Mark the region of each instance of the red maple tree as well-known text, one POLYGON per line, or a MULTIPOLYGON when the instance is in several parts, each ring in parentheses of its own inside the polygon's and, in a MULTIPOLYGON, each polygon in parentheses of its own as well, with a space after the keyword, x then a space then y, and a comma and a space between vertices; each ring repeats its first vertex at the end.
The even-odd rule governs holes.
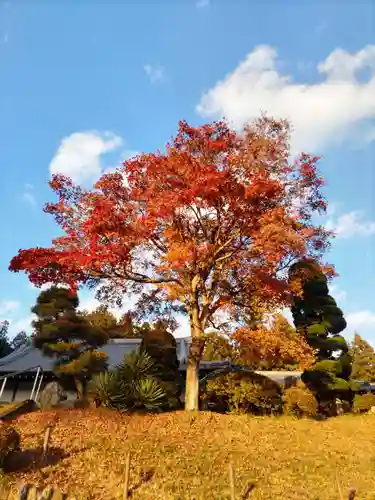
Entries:
POLYGON ((65 234, 53 241, 51 247, 22 250, 11 261, 10 270, 27 272, 31 282, 39 286, 47 282, 98 287, 99 298, 120 299, 127 293, 139 292, 144 287, 140 303, 147 313, 181 310, 188 314, 192 340, 187 367, 185 407, 193 410, 198 408, 198 368, 204 345, 204 331, 222 310, 229 317, 238 320, 242 317, 253 318, 261 310, 287 304, 289 299, 287 274, 288 266, 297 259, 308 257, 321 258, 330 236, 322 227, 313 224, 312 214, 325 211, 326 206, 321 190, 323 182, 317 171, 318 158, 303 153, 296 162, 289 162, 289 127, 287 122, 261 117, 238 134, 222 121, 195 128, 181 121, 176 137, 168 143, 165 152, 142 154, 124 162, 117 172, 103 175, 92 190, 85 190, 64 176, 55 175, 49 184, 58 197, 58 202, 46 204, 45 211, 53 215, 65 234))

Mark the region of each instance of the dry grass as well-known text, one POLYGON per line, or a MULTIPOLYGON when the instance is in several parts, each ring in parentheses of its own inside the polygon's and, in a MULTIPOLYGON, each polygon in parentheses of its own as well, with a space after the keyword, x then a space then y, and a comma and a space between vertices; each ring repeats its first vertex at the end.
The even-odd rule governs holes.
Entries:
POLYGON ((14 485, 27 481, 43 485, 49 483, 54 484, 80 499, 116 500, 122 498, 126 454, 130 450, 132 455, 130 483, 132 499, 162 500, 226 500, 230 498, 228 471, 229 460, 233 460, 237 497, 248 482, 255 482, 255 487, 250 496, 252 500, 280 499, 329 500, 340 499, 340 487, 346 499, 350 487, 356 488, 358 499, 375 499, 375 416, 345 416, 321 422, 312 420, 295 420, 291 418, 256 418, 205 413, 190 415, 182 412, 152 416, 124 416, 110 411, 88 410, 66 410, 57 412, 37 412, 19 417, 15 424, 22 436, 22 446, 28 453, 14 458, 12 467, 25 467, 24 471, 8 472, 9 481, 14 485), (41 464, 29 465, 38 458, 38 447, 42 444, 44 429, 51 422, 55 423, 50 454, 41 464))

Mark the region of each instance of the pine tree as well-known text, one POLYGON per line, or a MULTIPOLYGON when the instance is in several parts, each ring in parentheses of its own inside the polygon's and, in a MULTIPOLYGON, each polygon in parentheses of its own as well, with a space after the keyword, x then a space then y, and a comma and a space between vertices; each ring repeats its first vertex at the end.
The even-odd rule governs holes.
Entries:
POLYGON ((1 322, 0 323, 0 358, 4 357, 11 353, 12 352, 12 348, 9 341, 8 334, 9 325, 9 321, 5 320, 1 322))
POLYGON ((11 346, 12 350, 16 350, 21 347, 24 346, 29 345, 30 341, 30 338, 25 331, 22 330, 13 338, 11 342, 11 346))
POLYGON ((351 368, 351 358, 348 345, 344 337, 340 334, 346 327, 346 322, 343 313, 329 293, 326 277, 317 262, 304 260, 291 266, 290 277, 295 285, 301 285, 300 293, 296 293, 291 311, 297 331, 304 335, 309 345, 314 349, 317 362, 309 369, 303 373, 302 380, 316 396, 319 404, 323 407, 332 405, 337 397, 352 404, 354 384, 350 382, 351 368))
POLYGON ((47 290, 41 292, 37 299, 36 305, 31 310, 38 317, 32 324, 35 331, 33 342, 35 347, 42 350, 44 354, 55 359, 54 373, 63 379, 69 378, 74 380, 78 397, 84 397, 87 382, 93 374, 105 370, 107 363, 107 357, 103 352, 98 352, 97 348, 105 344, 108 338, 107 333, 100 329, 94 327, 85 319, 77 314, 79 302, 78 296, 69 289, 53 286, 47 290))
POLYGON ((352 341, 350 352, 353 360, 351 377, 355 380, 367 382, 375 382, 375 352, 372 346, 362 338, 359 334, 355 334, 353 342, 352 341))

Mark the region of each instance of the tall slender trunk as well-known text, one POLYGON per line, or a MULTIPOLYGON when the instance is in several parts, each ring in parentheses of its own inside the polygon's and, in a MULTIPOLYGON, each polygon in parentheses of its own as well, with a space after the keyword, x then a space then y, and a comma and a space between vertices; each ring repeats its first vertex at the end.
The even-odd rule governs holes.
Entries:
POLYGON ((198 332, 192 330, 192 339, 189 351, 187 366, 186 378, 185 401, 185 410, 191 411, 191 410, 199 410, 199 365, 202 355, 205 341, 203 335, 199 334, 197 335, 198 332))

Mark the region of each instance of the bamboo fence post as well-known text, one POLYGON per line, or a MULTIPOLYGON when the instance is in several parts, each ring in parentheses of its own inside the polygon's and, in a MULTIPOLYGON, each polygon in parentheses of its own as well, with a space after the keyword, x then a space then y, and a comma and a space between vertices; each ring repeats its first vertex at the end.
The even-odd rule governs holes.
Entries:
POLYGON ((129 495, 130 472, 130 465, 131 457, 130 452, 128 452, 126 457, 125 468, 124 487, 123 494, 123 498, 124 500, 128 499, 129 495))
POLYGON ((47 454, 49 446, 51 434, 52 432, 52 427, 50 424, 46 429, 44 438, 43 447, 43 456, 45 456, 47 454))
POLYGON ((230 461, 229 464, 229 480, 230 490, 231 500, 235 500, 235 492, 234 477, 234 473, 232 461, 230 461))

